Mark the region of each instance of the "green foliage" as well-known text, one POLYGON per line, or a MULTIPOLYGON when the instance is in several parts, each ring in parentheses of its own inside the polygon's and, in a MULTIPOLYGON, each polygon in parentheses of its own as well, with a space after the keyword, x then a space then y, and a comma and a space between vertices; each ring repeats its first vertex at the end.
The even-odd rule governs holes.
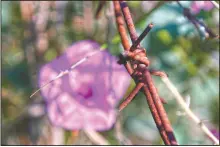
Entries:
POLYGON ((21 89, 26 91, 29 92, 32 90, 31 87, 30 82, 28 78, 29 76, 28 67, 26 62, 23 61, 10 68, 9 68, 4 69, 3 67, 3 77, 9 80, 7 81, 14 86, 13 87, 17 89, 21 89))
POLYGON ((216 98, 212 99, 211 103, 209 105, 210 112, 212 116, 211 117, 212 122, 213 122, 218 129, 219 129, 219 97, 214 97, 216 98))
POLYGON ((56 58, 57 56, 57 54, 55 50, 49 49, 48 49, 44 56, 46 62, 47 61, 48 62, 56 58))
POLYGON ((168 45, 172 42, 172 37, 167 30, 161 30, 158 32, 157 33, 158 40, 159 38, 160 40, 163 44, 168 45))

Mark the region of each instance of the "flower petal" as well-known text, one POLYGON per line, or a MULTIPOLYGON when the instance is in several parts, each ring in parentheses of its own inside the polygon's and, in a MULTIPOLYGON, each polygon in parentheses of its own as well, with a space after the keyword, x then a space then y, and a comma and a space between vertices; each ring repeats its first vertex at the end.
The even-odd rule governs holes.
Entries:
MULTIPOLYGON (((116 115, 115 106, 124 95, 130 83, 131 79, 124 66, 117 64, 117 58, 111 55, 107 51, 103 51, 91 57, 85 62, 71 71, 70 73, 54 81, 49 85, 41 90, 41 93, 45 100, 47 105, 47 110, 50 121, 55 125, 71 130, 88 129, 99 130, 105 130, 110 128, 114 124, 116 115)), ((41 86, 57 76, 60 72, 68 69, 75 63, 92 52, 99 50, 100 46, 96 42, 89 40, 77 42, 70 46, 62 56, 50 62, 42 67, 39 74, 39 86, 41 86)))

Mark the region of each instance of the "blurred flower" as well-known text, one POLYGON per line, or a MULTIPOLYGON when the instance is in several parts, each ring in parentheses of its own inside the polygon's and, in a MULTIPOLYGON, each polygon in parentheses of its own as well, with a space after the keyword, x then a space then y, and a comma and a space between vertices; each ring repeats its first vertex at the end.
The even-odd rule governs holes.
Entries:
POLYGON ((209 11, 214 8, 214 4, 213 6, 212 2, 208 1, 193 1, 191 5, 191 10, 193 14, 197 14, 202 10, 209 11))
MULTIPOLYGON (((110 129, 115 121, 116 113, 114 108, 118 102, 124 95, 130 83, 130 77, 129 75, 123 66, 117 64, 117 59, 106 51, 103 51, 91 57, 85 62, 71 71, 70 73, 56 80, 46 87, 41 90, 41 92, 46 102, 47 113, 52 124, 71 130, 87 129, 100 130, 105 130, 110 129)), ((95 51, 99 50, 100 46, 96 42, 88 40, 77 42, 67 49, 65 53, 60 57, 50 62, 42 67, 39 74, 39 85, 40 87, 55 77, 61 72, 71 67, 75 63, 84 57, 95 51)))
POLYGON ((219 139, 220 134, 219 130, 213 129, 211 131, 215 137, 219 139))

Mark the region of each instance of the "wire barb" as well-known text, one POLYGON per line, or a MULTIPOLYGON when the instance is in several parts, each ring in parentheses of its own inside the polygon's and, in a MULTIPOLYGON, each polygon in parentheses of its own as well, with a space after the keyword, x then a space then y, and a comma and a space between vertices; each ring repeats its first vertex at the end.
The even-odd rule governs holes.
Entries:
POLYGON ((145 29, 135 42, 133 44, 131 47, 131 50, 133 50, 137 48, 137 47, 144 38, 150 31, 153 27, 154 26, 153 23, 150 23, 145 29))
POLYGON ((143 87, 144 83, 138 83, 136 86, 126 99, 120 104, 119 108, 119 112, 123 110, 135 97, 142 87, 143 87))

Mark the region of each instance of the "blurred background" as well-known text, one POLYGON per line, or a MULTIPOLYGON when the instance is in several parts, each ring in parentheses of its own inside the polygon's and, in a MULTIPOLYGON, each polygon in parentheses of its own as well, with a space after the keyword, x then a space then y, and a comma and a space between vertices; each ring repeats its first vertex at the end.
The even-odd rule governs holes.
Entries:
MULTIPOLYGON (((62 54, 68 46, 77 41, 87 39, 91 39, 96 41, 102 45, 107 45, 110 53, 116 56, 122 51, 122 47, 119 34, 118 34, 111 2, 107 2, 100 14, 99 19, 95 19, 95 15, 99 2, 97 1, 32 1, 2 1, 1 22, 2 38, 1 51, 2 55, 1 66, 2 70, 1 83, 1 145, 31 145, 35 144, 42 145, 60 144, 67 145, 89 145, 96 144, 82 131, 74 131, 64 130, 51 125, 44 110, 44 101, 40 94, 31 99, 29 97, 33 91, 37 89, 37 81, 36 76, 41 66, 62 54)), ((176 2, 144 1, 129 1, 128 4, 139 35, 149 23, 153 22, 155 26, 141 44, 147 51, 147 55, 151 62, 151 68, 165 71, 169 76, 170 80, 174 83, 192 110, 208 127, 219 139, 219 39, 205 38, 204 31, 197 29, 187 18, 183 16, 183 10, 176 2)), ((99 132, 111 145, 123 145, 127 144, 142 145, 163 144, 148 107, 147 102, 143 94, 139 93, 137 97, 122 111, 119 119, 112 129, 104 132, 99 132)), ((159 93, 168 103, 164 105, 173 128, 178 142, 182 145, 207 145, 212 143, 204 134, 184 113, 176 102, 173 96, 158 77, 153 77, 154 81, 159 93)), ((214 33, 219 33, 219 9, 214 7, 208 10, 202 5, 195 17, 204 22, 214 33)), ((183 6, 192 9, 192 2, 180 1, 183 6)), ((127 95, 134 87, 134 83, 133 82, 127 91, 127 95)))

